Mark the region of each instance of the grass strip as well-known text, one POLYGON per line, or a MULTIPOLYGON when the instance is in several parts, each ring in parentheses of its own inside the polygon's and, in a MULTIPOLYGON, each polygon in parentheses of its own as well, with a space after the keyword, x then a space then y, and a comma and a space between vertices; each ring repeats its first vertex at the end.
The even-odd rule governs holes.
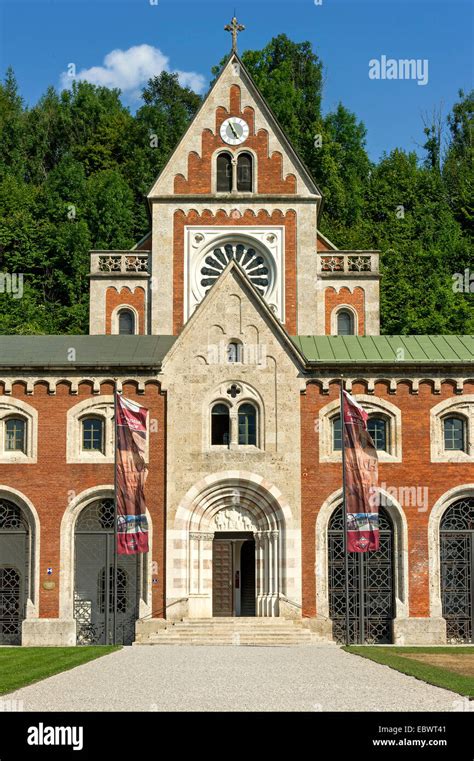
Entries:
POLYGON ((83 646, 79 647, 10 647, 0 648, 0 695, 7 693, 62 672, 121 649, 121 646, 83 646))

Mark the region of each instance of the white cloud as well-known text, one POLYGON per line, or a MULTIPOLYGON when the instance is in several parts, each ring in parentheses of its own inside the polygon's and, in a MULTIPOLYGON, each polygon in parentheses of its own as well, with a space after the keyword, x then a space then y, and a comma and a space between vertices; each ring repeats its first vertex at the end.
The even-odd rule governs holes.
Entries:
MULTIPOLYGON (((68 71, 62 72, 60 76, 60 83, 63 88, 69 88, 73 80, 87 81, 94 84, 111 88, 119 88, 125 97, 132 100, 137 100, 141 93, 141 89, 151 77, 157 76, 163 71, 170 71, 169 60, 159 49, 146 44, 133 46, 126 50, 116 49, 106 55, 102 66, 95 66, 88 69, 83 69, 72 74, 68 71)), ((181 85, 189 87, 198 93, 202 93, 205 87, 206 81, 203 75, 195 72, 176 71, 181 85)))

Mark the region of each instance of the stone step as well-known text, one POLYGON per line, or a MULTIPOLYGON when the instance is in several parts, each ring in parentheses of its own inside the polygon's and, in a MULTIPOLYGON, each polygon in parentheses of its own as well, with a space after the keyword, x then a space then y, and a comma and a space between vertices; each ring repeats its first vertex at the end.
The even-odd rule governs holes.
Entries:
POLYGON ((285 632, 304 631, 305 627, 292 624, 284 626, 277 624, 265 624, 263 627, 258 624, 208 624, 189 624, 175 623, 177 624, 165 626, 168 629, 174 628, 178 631, 203 631, 207 629, 214 631, 232 632, 233 631, 244 631, 242 632, 253 631, 263 632, 270 631, 285 632))
POLYGON ((299 619, 287 619, 275 617, 262 618, 258 617, 220 617, 213 619, 184 619, 167 623, 164 627, 150 632, 133 644, 140 645, 165 644, 192 645, 196 644, 209 645, 268 645, 266 646, 306 644, 312 641, 311 633, 299 619))
POLYGON ((285 627, 302 626, 302 622, 295 619, 285 619, 274 617, 262 617, 244 618, 240 617, 230 618, 219 618, 212 619, 185 619, 172 622, 175 625, 186 625, 193 626, 210 625, 214 626, 218 625, 223 626, 276 626, 285 627))
POLYGON ((191 636, 187 637, 175 636, 171 634, 164 634, 151 636, 146 640, 139 643, 135 643, 136 645, 167 644, 186 644, 190 645, 195 644, 218 645, 222 644, 231 645, 256 645, 261 644, 272 645, 281 644, 279 645, 307 644, 311 642, 311 637, 289 636, 262 636, 258 637, 252 636, 228 637, 217 636, 191 636))

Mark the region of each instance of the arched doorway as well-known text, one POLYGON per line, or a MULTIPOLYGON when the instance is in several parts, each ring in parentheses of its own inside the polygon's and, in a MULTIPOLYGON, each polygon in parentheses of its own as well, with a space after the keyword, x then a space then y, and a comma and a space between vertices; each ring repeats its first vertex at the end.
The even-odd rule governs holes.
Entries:
MULTIPOLYGON (((394 588, 393 531, 393 524, 387 511, 382 506, 379 510, 380 518, 380 544, 378 552, 358 553, 349 553, 349 613, 350 641, 354 643, 379 644, 392 643, 392 621, 395 616, 394 588)), ((343 516, 341 505, 334 512, 329 523, 328 533, 329 610, 333 625, 333 636, 336 642, 346 643, 346 614, 343 516)))
POLYGON ((213 570, 212 574, 213 592, 212 600, 214 617, 239 616, 251 617, 256 615, 256 542, 252 532, 227 532, 223 531, 214 533, 213 544, 213 570))
POLYGON ((26 603, 29 595, 31 555, 29 526, 21 509, 16 504, 1 498, 0 503, 0 645, 21 645, 21 626, 26 614, 26 603))
MULTIPOLYGON (((214 603, 216 575, 216 564, 214 553, 219 540, 240 542, 240 590, 245 584, 246 589, 241 597, 248 612, 254 600, 256 617, 272 617, 282 615, 293 615, 301 609, 300 545, 296 538, 299 534, 289 505, 277 487, 260 476, 246 471, 223 471, 205 477, 193 486, 183 497, 171 524, 167 529, 167 580, 166 593, 167 618, 178 620, 183 617, 196 618, 212 618, 215 612, 214 603), (287 541, 287 531, 291 532, 291 542, 287 541)), ((231 575, 227 570, 227 584, 235 585, 235 571, 239 568, 234 564, 231 575)), ((226 564, 230 568, 228 547, 226 564)))
POLYGON ((474 634, 474 497, 468 497, 454 501, 444 514, 440 524, 440 549, 442 613, 447 623, 447 643, 472 643, 474 634))
MULTIPOLYGON (((94 501, 82 510, 78 518, 75 529, 75 564, 74 617, 76 621, 78 645, 92 645, 109 644, 113 642, 114 613, 114 500, 109 498, 94 501)), ((116 624, 117 642, 126 645, 132 644, 135 637, 135 623, 138 616, 139 586, 139 565, 142 555, 132 556, 119 555, 117 577, 117 607, 116 624)))

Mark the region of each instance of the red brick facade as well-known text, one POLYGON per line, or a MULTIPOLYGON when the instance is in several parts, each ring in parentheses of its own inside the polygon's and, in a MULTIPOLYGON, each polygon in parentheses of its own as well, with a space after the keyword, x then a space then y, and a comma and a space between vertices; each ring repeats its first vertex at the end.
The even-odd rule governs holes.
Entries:
MULTIPOLYGON (((70 394, 70 383, 58 382, 54 396, 50 394, 46 382, 35 382, 34 394, 27 394, 23 383, 13 384, 11 397, 25 401, 38 411, 38 453, 37 464, 1 464, 3 483, 25 495, 38 511, 40 527, 40 579, 39 618, 56 618, 59 612, 60 527, 68 502, 85 490, 96 486, 114 483, 113 464, 67 464, 66 456, 67 411, 85 399, 94 398, 100 402, 100 396, 113 394, 113 383, 101 383, 100 394, 93 394, 91 382, 83 382, 78 385, 78 394, 70 394), (54 589, 44 589, 43 582, 54 582, 54 589), (53 568, 52 576, 47 576, 47 568, 53 568)), ((160 393, 159 383, 153 382, 145 383, 145 394, 138 394, 136 381, 123 385, 123 394, 150 409, 150 420, 156 420, 155 433, 150 433, 149 462, 149 474, 146 486, 147 503, 153 523, 153 559, 157 564, 157 583, 153 585, 153 610, 162 611, 164 602, 164 533, 165 510, 164 506, 165 474, 164 469, 165 453, 165 396, 160 393)), ((0 383, 0 398, 10 399, 10 394, 4 397, 4 386, 0 383)))
MULTIPOLYGON (((452 382, 442 383, 440 394, 434 394, 432 381, 421 381, 418 394, 412 393, 409 381, 398 383, 396 393, 389 393, 388 382, 376 383, 373 396, 390 401, 402 410, 403 461, 399 463, 379 463, 379 484, 384 482, 393 487, 429 487, 429 509, 425 512, 409 506, 405 510, 408 526, 408 558, 410 617, 429 617, 428 524, 431 508, 446 491, 454 486, 473 482, 474 468, 473 463, 446 463, 430 462, 430 409, 444 399, 452 398, 455 393, 452 382)), ((315 527, 318 513, 325 500, 341 486, 341 463, 319 463, 320 440, 317 423, 321 408, 339 397, 339 382, 332 382, 328 393, 323 394, 320 384, 310 382, 301 398, 302 511, 302 566, 303 616, 316 616, 315 559, 316 540, 315 527)), ((367 394, 367 383, 354 383, 352 394, 367 394)), ((464 394, 474 393, 474 381, 464 385, 464 394)))
POLYGON ((143 286, 138 286, 132 291, 127 287, 122 287, 119 292, 114 286, 106 289, 106 327, 105 332, 108 336, 113 333, 112 326, 112 317, 114 310, 121 306, 131 306, 136 310, 138 317, 138 328, 137 335, 146 335, 145 292, 143 286))
POLYGON ((325 288, 325 331, 327 335, 331 335, 331 319, 334 309, 340 306, 347 305, 353 308, 357 315, 358 335, 365 335, 365 294, 363 288, 359 287, 355 287, 352 291, 348 288, 344 286, 337 290, 332 286, 325 288))

